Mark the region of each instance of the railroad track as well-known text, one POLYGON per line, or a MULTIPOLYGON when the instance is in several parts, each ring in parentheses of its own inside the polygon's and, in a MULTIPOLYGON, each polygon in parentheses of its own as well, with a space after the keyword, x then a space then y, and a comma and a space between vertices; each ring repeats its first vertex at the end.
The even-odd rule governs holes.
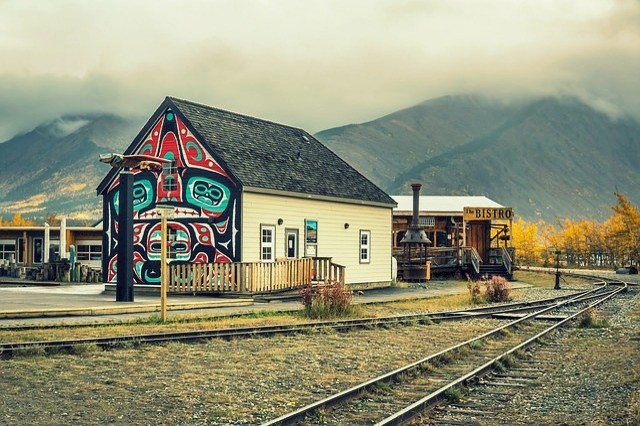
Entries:
MULTIPOLYGON (((280 325, 173 332, 113 336, 90 338, 0 343, 0 358, 11 358, 14 352, 31 350, 36 348, 48 352, 72 351, 76 346, 93 345, 102 348, 114 348, 135 345, 174 342, 187 342, 217 338, 228 339, 308 332, 312 330, 331 329, 344 332, 358 329, 376 327, 386 327, 398 325, 447 321, 457 321, 472 318, 487 318, 510 319, 520 317, 533 310, 545 308, 570 299, 577 300, 592 297, 593 290, 581 291, 557 297, 517 303, 508 303, 457 310, 428 313, 342 320, 312 322, 290 325, 280 325)), ((546 317, 540 315, 539 319, 558 320, 558 317, 546 317)))
POLYGON ((526 349, 543 337, 572 321, 589 309, 627 289, 625 283, 612 290, 603 280, 600 287, 557 302, 551 306, 539 307, 534 311, 484 334, 402 367, 269 421, 264 425, 297 424, 368 424, 387 425, 406 424, 422 416, 426 409, 454 397, 461 387, 477 382, 491 371, 500 370, 513 363, 515 357, 524 356, 526 349), (561 311, 560 320, 550 326, 533 320, 553 311, 561 311))

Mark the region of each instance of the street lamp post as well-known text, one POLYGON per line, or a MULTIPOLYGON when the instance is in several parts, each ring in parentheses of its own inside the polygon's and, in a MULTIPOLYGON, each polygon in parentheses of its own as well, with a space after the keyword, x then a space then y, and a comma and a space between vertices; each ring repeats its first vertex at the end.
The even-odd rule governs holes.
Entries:
POLYGON ((117 272, 116 301, 130 302, 134 302, 133 277, 133 204, 132 200, 133 196, 133 175, 130 170, 126 169, 120 172, 119 197, 118 234, 118 248, 117 252, 118 259, 117 272))
MULTIPOLYGON (((171 161, 158 157, 142 155, 104 154, 99 156, 99 161, 108 164, 115 169, 123 168, 120 173, 119 194, 118 233, 116 301, 134 302, 133 276, 133 186, 134 178, 132 170, 147 170, 159 173, 162 169, 162 164, 171 161)), ((61 245, 61 254, 64 246, 61 245)))
POLYGON ((555 284, 554 288, 555 290, 559 290, 561 289, 560 284, 560 275, 561 275, 559 270, 560 258, 561 251, 560 250, 556 250, 555 252, 556 256, 556 267, 555 280, 555 284))

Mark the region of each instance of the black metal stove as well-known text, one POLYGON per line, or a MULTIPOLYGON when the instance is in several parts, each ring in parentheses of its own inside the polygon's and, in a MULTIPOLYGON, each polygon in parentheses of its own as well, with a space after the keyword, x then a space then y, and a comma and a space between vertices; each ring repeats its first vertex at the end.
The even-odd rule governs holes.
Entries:
POLYGON ((418 183, 411 184, 413 195, 413 212, 412 221, 400 243, 404 248, 400 267, 403 269, 403 280, 410 282, 423 282, 427 280, 427 263, 428 249, 431 245, 432 241, 428 238, 424 228, 419 225, 419 193, 422 185, 418 183))

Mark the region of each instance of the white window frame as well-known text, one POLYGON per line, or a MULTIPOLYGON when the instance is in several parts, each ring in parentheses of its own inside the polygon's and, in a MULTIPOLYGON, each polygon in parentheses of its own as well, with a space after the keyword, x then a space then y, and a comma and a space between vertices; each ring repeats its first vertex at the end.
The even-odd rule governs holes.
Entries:
POLYGON ((44 255, 44 238, 42 237, 34 237, 32 240, 32 262, 35 264, 41 264, 43 263, 44 255), (36 241, 40 241, 40 253, 39 258, 37 258, 36 254, 36 241))
POLYGON ((260 258, 262 262, 275 262, 275 239, 276 229, 275 225, 260 225, 260 258), (270 239, 265 237, 270 236, 270 239))
POLYGON ((7 239, 5 240, 0 240, 0 259, 8 260, 12 255, 14 263, 16 261, 16 257, 17 245, 16 240, 7 239), (7 246, 13 246, 13 250, 7 249, 7 246))
POLYGON ((371 230, 360 230, 359 235, 359 262, 362 264, 366 264, 370 263, 371 259, 371 230), (363 236, 366 236, 366 242, 363 242, 363 236))
POLYGON ((162 180, 162 187, 163 191, 169 192, 177 190, 177 180, 173 175, 177 174, 176 160, 173 160, 169 163, 163 163, 163 168, 162 173, 164 176, 162 180))
POLYGON ((76 243, 76 259, 79 261, 100 261, 102 258, 102 240, 77 240, 76 243))

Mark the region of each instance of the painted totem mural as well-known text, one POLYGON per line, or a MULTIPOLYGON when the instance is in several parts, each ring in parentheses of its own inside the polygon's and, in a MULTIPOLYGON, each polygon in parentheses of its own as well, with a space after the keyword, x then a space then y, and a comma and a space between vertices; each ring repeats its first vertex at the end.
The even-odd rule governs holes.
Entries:
MULTIPOLYGON (((196 263, 225 262, 239 261, 240 234, 239 230, 240 200, 240 190, 237 183, 171 109, 167 109, 153 126, 150 132, 134 153, 156 156, 171 160, 160 173, 147 170, 134 172, 133 200, 134 218, 134 278, 136 283, 160 284, 160 259, 161 243, 160 222, 156 208, 157 204, 174 207, 174 217, 168 221, 170 240, 169 252, 172 260, 196 263)), ((108 282, 117 282, 117 248, 119 193, 119 179, 116 179, 105 192, 107 207, 104 212, 105 235, 108 241, 107 250, 108 282)))

